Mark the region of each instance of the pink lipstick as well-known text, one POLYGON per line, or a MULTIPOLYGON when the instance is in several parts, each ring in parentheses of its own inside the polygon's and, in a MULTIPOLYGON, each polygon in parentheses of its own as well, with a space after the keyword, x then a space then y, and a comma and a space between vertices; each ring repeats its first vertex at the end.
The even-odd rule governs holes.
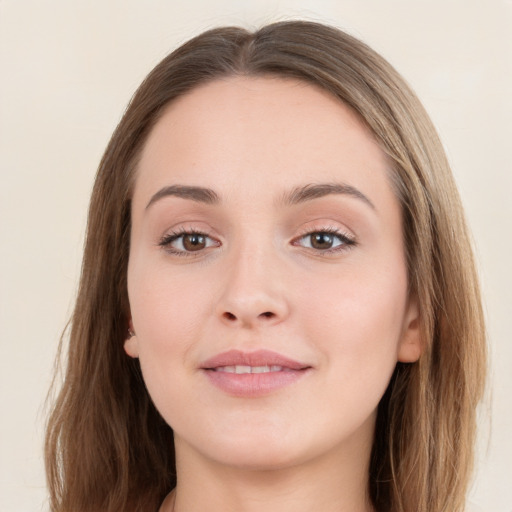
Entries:
POLYGON ((202 363, 200 367, 212 384, 231 395, 241 397, 256 397, 265 395, 291 384, 301 378, 307 373, 311 366, 291 359, 274 352, 266 350, 261 350, 253 352, 244 352, 236 350, 231 350, 215 356, 202 363))

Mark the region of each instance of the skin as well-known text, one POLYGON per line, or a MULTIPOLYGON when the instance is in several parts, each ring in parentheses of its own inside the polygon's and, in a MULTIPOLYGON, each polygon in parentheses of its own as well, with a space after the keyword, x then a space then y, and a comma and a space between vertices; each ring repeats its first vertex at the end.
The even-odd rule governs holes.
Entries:
POLYGON ((139 163, 132 204, 132 225, 128 280, 132 330, 137 334, 125 341, 126 354, 139 358, 147 388, 158 410, 174 430, 178 477, 177 491, 162 505, 162 510, 190 511, 215 510, 371 511, 366 494, 368 467, 377 407, 398 361, 413 362, 420 356, 417 304, 408 294, 400 207, 391 187, 387 159, 365 127, 348 107, 318 88, 290 79, 233 77, 201 86, 169 105, 149 136, 139 163), (201 362, 231 348, 248 352, 266 348, 311 366, 302 378, 285 387, 259 397, 234 397, 213 385, 200 368, 201 362), (292 189, 318 183, 343 183, 364 194, 368 201, 351 193, 332 193, 291 205, 282 199, 292 189), (217 205, 171 195, 153 198, 160 189, 177 184, 212 188, 220 199, 217 205), (196 251, 186 251, 181 237, 162 248, 161 240, 181 231, 205 233, 207 243, 196 251), (314 244, 310 234, 329 230, 340 234, 330 234, 331 251, 314 244))

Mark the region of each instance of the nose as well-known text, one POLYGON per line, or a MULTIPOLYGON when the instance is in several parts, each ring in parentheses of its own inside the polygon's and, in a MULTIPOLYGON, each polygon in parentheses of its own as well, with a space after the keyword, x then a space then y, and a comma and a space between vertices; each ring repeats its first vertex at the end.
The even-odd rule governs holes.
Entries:
POLYGON ((283 270, 269 251, 258 250, 252 251, 247 250, 234 255, 228 265, 221 295, 217 305, 217 315, 225 325, 249 328, 257 328, 261 326, 277 324, 285 320, 289 313, 289 303, 286 297, 284 281, 285 277, 283 270))

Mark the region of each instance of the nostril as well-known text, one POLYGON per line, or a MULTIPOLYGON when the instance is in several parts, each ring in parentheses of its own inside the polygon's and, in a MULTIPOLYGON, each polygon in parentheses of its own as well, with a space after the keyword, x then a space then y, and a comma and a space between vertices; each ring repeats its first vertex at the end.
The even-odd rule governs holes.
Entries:
MULTIPOLYGON (((243 321, 244 319, 244 315, 238 316, 228 311, 225 311, 222 315, 222 316, 226 321, 230 322, 234 322, 238 320, 239 319, 243 321)), ((271 319, 276 317, 276 314, 270 311, 265 311, 267 312, 260 313, 258 316, 259 319, 271 319)))

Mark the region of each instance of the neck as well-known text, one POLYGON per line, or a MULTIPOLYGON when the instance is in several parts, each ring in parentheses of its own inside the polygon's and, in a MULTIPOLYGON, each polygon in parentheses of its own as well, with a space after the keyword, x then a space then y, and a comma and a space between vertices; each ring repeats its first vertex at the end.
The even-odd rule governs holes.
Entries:
POLYGON ((186 443, 177 440, 177 463, 178 485, 162 506, 161 512, 221 512, 259 512, 263 510, 305 512, 320 510, 324 512, 373 512, 368 496, 368 478, 369 450, 362 456, 361 449, 342 455, 335 450, 324 456, 294 466, 270 469, 247 469, 220 464, 197 455, 186 443))

